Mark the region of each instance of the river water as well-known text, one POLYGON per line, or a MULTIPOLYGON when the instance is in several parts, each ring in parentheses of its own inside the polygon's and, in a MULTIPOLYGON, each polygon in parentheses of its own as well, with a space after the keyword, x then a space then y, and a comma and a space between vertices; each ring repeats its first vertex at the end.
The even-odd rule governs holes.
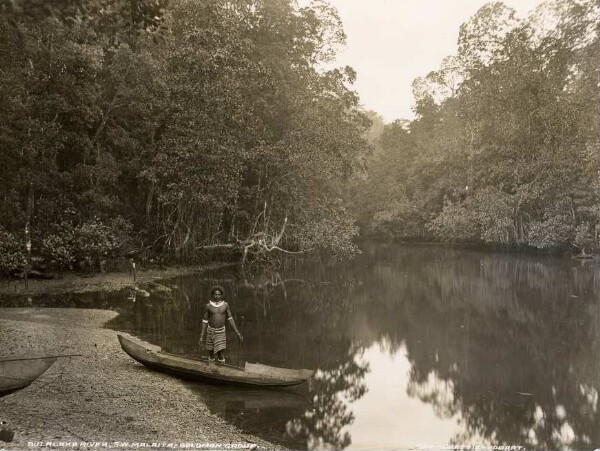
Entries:
POLYGON ((232 269, 166 281, 173 292, 153 292, 150 297, 128 296, 124 293, 70 296, 65 302, 76 307, 113 308, 122 314, 106 326, 131 333, 175 353, 196 354, 201 316, 212 285, 217 282, 225 287, 226 297, 245 339, 241 346, 232 332, 228 331, 228 363, 258 362, 274 366, 318 369, 312 381, 294 389, 261 390, 184 382, 211 411, 249 433, 294 449, 370 449, 459 445, 518 445, 536 449, 561 448, 592 449, 600 447, 600 419, 598 393, 600 377, 599 319, 600 277, 598 263, 548 257, 497 253, 432 246, 370 246, 353 261, 340 263, 328 262, 290 263, 278 272, 248 278, 232 269))

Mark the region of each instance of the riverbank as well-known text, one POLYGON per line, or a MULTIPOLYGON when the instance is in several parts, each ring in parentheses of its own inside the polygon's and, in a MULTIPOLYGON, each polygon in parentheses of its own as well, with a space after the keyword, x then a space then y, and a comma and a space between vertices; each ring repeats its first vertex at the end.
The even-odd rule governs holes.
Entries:
MULTIPOLYGON (((30 279, 27 284, 22 280, 0 280, 0 295, 30 295, 89 292, 96 291, 107 291, 118 290, 124 287, 133 285, 133 272, 112 272, 87 275, 72 273, 66 273, 55 279, 45 280, 30 279)), ((136 284, 142 284, 161 279, 204 272, 234 265, 234 263, 224 263, 218 262, 212 264, 197 266, 139 269, 136 274, 136 284)))
POLYGON ((120 349, 115 331, 104 329, 103 325, 118 314, 110 311, 79 309, 0 309, 0 341, 3 355, 38 354, 82 354, 82 357, 59 358, 50 369, 25 389, 0 398, 0 428, 15 432, 11 442, 0 442, 0 449, 38 449, 29 442, 38 442, 44 449, 47 442, 55 443, 51 448, 60 448, 60 442, 105 442, 109 449, 121 449, 115 442, 182 444, 219 444, 224 448, 229 447, 271 449, 276 447, 256 437, 247 435, 211 413, 184 381, 156 372, 150 371, 130 358, 120 349))

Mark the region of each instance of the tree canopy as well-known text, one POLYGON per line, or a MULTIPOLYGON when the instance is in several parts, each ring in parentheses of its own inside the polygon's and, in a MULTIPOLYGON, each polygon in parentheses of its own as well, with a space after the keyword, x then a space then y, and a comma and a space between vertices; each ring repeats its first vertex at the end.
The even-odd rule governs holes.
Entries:
POLYGON ((358 107, 358 97, 350 88, 356 74, 349 68, 321 69, 345 38, 336 10, 321 1, 300 9, 292 0, 102 0, 42 2, 24 0, 3 4, 0 22, 0 180, 0 235, 4 270, 25 263, 25 241, 31 243, 32 254, 67 268, 84 259, 96 259, 128 250, 150 249, 166 257, 194 259, 203 248, 237 245, 247 251, 280 249, 290 251, 328 251, 341 256, 356 251, 351 239, 358 233, 342 201, 344 183, 360 166, 369 147, 362 136, 370 123, 358 107))
POLYGON ((527 246, 544 249, 576 247, 587 252, 599 244, 599 70, 598 66, 600 9, 594 0, 548 0, 522 20, 502 2, 487 3, 459 29, 458 54, 445 58, 438 69, 413 82, 416 119, 387 124, 374 112, 364 112, 352 87, 356 74, 350 67, 328 68, 345 36, 336 10, 323 0, 304 8, 292 0, 55 0, 51 2, 20 0, 0 4, 0 272, 24 266, 33 257, 66 268, 116 255, 149 253, 188 262, 213 249, 233 250, 256 259, 266 254, 324 251, 336 256, 353 255, 359 230, 363 236, 527 246))
POLYGON ((445 59, 439 69, 414 82, 416 119, 408 124, 398 121, 386 126, 376 139, 383 150, 370 159, 367 179, 360 178, 354 185, 354 209, 359 215, 362 228, 366 234, 406 239, 497 244, 552 249, 574 246, 589 250, 598 245, 600 187, 599 166, 600 144, 598 140, 599 70, 597 58, 600 53, 598 34, 600 15, 598 4, 592 0, 569 0, 544 2, 525 19, 518 21, 513 10, 499 2, 486 4, 460 28, 458 54, 445 59))

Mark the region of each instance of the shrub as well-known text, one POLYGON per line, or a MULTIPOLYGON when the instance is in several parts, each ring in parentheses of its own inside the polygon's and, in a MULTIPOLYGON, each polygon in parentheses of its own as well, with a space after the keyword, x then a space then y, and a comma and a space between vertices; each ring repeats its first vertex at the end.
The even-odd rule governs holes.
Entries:
POLYGON ((543 221, 535 221, 531 223, 529 234, 529 244, 534 247, 541 249, 549 249, 561 247, 566 243, 571 242, 573 236, 574 230, 573 222, 571 218, 566 216, 553 216, 543 221))
POLYGON ((0 227, 0 273, 6 274, 26 265, 26 256, 24 250, 24 245, 12 234, 0 227))
POLYGON ((121 218, 117 218, 106 223, 98 218, 94 218, 79 225, 62 224, 57 232, 46 237, 42 242, 42 252, 45 258, 64 268, 72 269, 75 263, 88 260, 95 261, 99 259, 118 255, 129 242, 132 226, 129 222, 121 218))
POLYGON ((485 243, 508 245, 517 244, 524 240, 524 237, 520 236, 515 226, 515 207, 516 201, 512 196, 500 190, 493 188, 488 188, 481 191, 476 194, 476 206, 481 227, 481 238, 485 243))
POLYGON ((360 252, 358 248, 352 241, 358 234, 358 228, 339 200, 324 199, 321 205, 310 212, 312 216, 304 218, 302 227, 291 225, 289 228, 290 234, 288 238, 290 244, 295 245, 301 250, 309 252, 325 252, 337 258, 352 257, 360 252))
POLYGON ((575 228, 576 224, 567 199, 561 199, 556 202, 545 209, 543 221, 533 221, 530 226, 528 241, 531 246, 542 249, 548 249, 557 248, 573 242, 576 232, 575 228))
POLYGON ((444 242, 467 242, 478 241, 480 233, 478 217, 476 212, 463 203, 455 204, 449 201, 446 201, 441 213, 428 224, 428 230, 438 239, 444 242))
POLYGON ((590 223, 586 221, 586 222, 579 223, 575 230, 573 242, 573 245, 583 250, 588 249, 593 249, 597 244, 594 238, 593 228, 590 223))

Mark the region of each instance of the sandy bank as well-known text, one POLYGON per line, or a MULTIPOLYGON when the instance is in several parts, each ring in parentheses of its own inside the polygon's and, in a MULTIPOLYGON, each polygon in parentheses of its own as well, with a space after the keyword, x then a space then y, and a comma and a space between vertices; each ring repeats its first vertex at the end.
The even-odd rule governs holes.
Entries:
POLYGON ((193 392, 184 383, 172 377, 148 370, 131 359, 121 350, 114 331, 101 328, 106 322, 116 316, 115 312, 99 310, 67 309, 0 309, 0 341, 3 356, 24 353, 71 354, 76 353, 84 356, 60 359, 29 387, 0 399, 0 419, 3 427, 16 432, 13 441, 9 443, 0 442, 0 449, 26 449, 29 442, 67 441, 108 442, 111 449, 115 449, 114 442, 212 443, 217 444, 254 444, 261 448, 274 448, 271 444, 243 433, 212 414, 193 392))

